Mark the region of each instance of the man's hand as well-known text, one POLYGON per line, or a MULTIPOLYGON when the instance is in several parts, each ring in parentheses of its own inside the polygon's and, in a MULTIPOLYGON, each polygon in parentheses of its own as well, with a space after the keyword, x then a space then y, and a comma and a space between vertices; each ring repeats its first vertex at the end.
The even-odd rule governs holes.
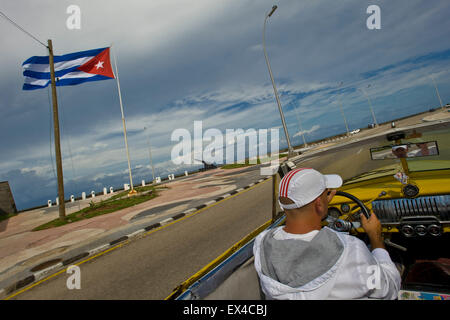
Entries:
POLYGON ((372 250, 376 248, 385 248, 384 243, 384 241, 382 235, 382 229, 381 224, 377 217, 376 217, 375 213, 372 212, 368 220, 363 214, 360 215, 361 223, 362 226, 366 232, 370 240, 371 244, 372 250))
POLYGON ((337 190, 333 189, 332 190, 328 190, 327 197, 328 204, 330 201, 331 203, 332 198, 336 195, 337 190))

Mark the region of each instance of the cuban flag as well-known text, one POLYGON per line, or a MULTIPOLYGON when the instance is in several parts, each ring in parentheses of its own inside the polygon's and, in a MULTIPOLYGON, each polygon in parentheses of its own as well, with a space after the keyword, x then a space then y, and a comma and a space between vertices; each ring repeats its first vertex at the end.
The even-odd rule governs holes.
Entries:
MULTIPOLYGON (((76 85, 84 82, 114 79, 114 75, 112 69, 110 61, 110 47, 102 48, 73 53, 54 57, 55 76, 56 86, 76 85)), ((31 90, 45 88, 51 83, 49 60, 49 56, 33 56, 25 61, 22 65, 25 79, 23 90, 31 90)))

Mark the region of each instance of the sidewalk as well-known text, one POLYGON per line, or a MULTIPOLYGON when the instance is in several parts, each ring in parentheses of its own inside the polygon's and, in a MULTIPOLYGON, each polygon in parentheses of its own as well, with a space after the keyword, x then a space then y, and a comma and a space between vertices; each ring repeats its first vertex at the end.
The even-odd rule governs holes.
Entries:
MULTIPOLYGON (((119 211, 72 223, 60 227, 37 231, 30 231, 35 227, 52 220, 58 217, 58 208, 44 208, 21 213, 7 220, 0 222, 0 290, 10 283, 21 280, 26 275, 32 274, 30 270, 50 260, 60 261, 63 259, 57 259, 78 248, 107 239, 107 236, 120 231, 126 232, 140 227, 145 223, 154 220, 160 220, 179 212, 190 209, 188 201, 214 198, 228 193, 237 189, 236 179, 241 179, 244 173, 240 174, 246 167, 228 170, 216 169, 198 173, 188 177, 161 184, 169 187, 169 189, 161 190, 158 197, 146 202, 119 211), (156 213, 142 219, 132 220, 136 215, 153 208, 156 213), (165 208, 159 213, 157 207, 165 208)), ((98 196, 93 199, 89 198, 74 204, 67 208, 67 214, 79 210, 78 203, 81 208, 89 206, 90 200, 99 201, 114 195, 110 194, 106 196, 98 196)))

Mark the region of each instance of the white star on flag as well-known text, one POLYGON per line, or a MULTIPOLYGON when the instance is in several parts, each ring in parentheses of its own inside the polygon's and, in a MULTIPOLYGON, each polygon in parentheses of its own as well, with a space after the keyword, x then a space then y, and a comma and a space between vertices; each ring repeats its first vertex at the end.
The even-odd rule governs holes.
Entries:
POLYGON ((104 68, 103 65, 104 62, 100 61, 95 65, 95 66, 97 70, 100 68, 104 68))

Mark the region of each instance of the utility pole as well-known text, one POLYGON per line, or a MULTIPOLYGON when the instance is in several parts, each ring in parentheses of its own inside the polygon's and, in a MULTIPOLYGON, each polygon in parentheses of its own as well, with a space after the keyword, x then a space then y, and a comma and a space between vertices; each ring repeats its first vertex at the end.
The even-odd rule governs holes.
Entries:
POLYGON ((306 142, 304 134, 300 120, 297 109, 294 103, 293 105, 294 109, 298 123, 299 123, 299 129, 301 133, 304 145, 304 147, 307 147, 308 146, 306 142))
MULTIPOLYGON (((364 95, 365 95, 367 100, 368 100, 369 106, 373 119, 374 122, 376 127, 378 127, 378 124, 376 119, 375 116, 371 102, 368 95, 367 95, 366 91, 362 88, 361 87, 361 91, 363 91, 364 95)), ((367 86, 370 87, 370 85, 367 86)))
POLYGON ((436 83, 433 77, 430 75, 429 77, 431 78, 434 84, 434 85, 438 99, 439 99, 442 111, 445 111, 445 107, 444 109, 443 104, 440 96, 439 93, 436 83))
MULTIPOLYGON (((348 125, 347 122, 343 109, 341 95, 339 92, 338 96, 340 109, 342 116, 343 116, 346 128, 347 136, 350 136, 349 131, 348 125)), ((339 87, 340 88, 343 84, 343 82, 340 82, 339 87)))
POLYGON ((48 43, 49 57, 49 61, 51 80, 52 97, 53 107, 54 138, 55 142, 55 152, 57 171, 58 192, 59 206, 59 217, 61 220, 65 220, 65 206, 64 193, 63 174, 61 152, 60 140, 59 121, 57 100, 56 87, 55 75, 54 64, 54 58, 53 51, 52 42, 49 38, 48 43))

